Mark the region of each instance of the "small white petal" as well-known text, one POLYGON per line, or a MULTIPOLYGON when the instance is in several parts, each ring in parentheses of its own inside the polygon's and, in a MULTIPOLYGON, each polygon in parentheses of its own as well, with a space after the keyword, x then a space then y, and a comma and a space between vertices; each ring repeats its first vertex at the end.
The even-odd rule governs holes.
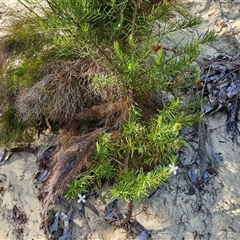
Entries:
POLYGON ((78 203, 82 203, 80 202, 85 203, 86 202, 85 198, 87 197, 84 195, 83 196, 80 194, 78 194, 79 199, 78 202, 78 203))
POLYGON ((175 166, 174 163, 173 164, 169 164, 171 174, 173 172, 175 176, 177 173, 178 166, 175 166))

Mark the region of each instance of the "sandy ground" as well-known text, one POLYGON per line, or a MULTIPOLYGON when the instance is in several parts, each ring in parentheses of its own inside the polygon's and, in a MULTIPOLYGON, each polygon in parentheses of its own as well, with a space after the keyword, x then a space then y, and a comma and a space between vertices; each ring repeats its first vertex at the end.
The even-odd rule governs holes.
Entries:
MULTIPOLYGON (((197 192, 193 195, 188 194, 191 184, 187 176, 186 170, 180 166, 176 176, 172 176, 169 182, 163 185, 150 197, 139 203, 134 203, 134 211, 133 216, 146 228, 152 230, 152 239, 177 240, 196 240, 200 239, 219 240, 238 240, 240 235, 240 186, 240 166, 239 157, 240 151, 237 144, 232 142, 230 135, 226 133, 225 125, 226 117, 223 112, 212 116, 207 116, 205 120, 211 136, 214 152, 222 154, 223 160, 218 167, 218 174, 205 186, 203 191, 197 192)), ((34 178, 34 174, 37 170, 36 156, 22 152, 14 155, 4 164, 0 166, 0 240, 11 239, 47 239, 40 227, 40 220, 41 204, 37 198, 38 192, 34 178), (27 217, 26 224, 23 218, 17 218, 14 214, 14 206, 16 206, 19 213, 27 217)), ((201 33, 209 29, 214 29, 218 34, 217 41, 209 45, 202 47, 200 57, 211 55, 218 51, 228 52, 234 54, 240 50, 239 45, 222 18, 216 1, 207 0, 201 1, 184 0, 186 4, 192 13, 201 17, 202 23, 195 32, 201 33)), ((129 239, 125 231, 112 227, 105 222, 102 217, 98 218, 87 208, 86 215, 93 233, 90 234, 84 222, 77 213, 73 213, 73 233, 74 239, 105 239, 112 240, 129 239)), ((240 34, 240 0, 221 0, 223 10, 235 31, 240 34)), ((33 144, 43 150, 51 144, 52 139, 47 136, 43 136, 33 144)), ((4 4, 14 7, 17 1, 13 0, 6 1, 0 0, 0 24, 7 8, 4 4)), ((100 211, 100 216, 103 216, 104 204, 99 200, 91 199, 100 211)), ((190 159, 194 156, 194 150, 186 151, 186 157, 190 159)), ((64 210, 64 204, 60 205, 64 210)))

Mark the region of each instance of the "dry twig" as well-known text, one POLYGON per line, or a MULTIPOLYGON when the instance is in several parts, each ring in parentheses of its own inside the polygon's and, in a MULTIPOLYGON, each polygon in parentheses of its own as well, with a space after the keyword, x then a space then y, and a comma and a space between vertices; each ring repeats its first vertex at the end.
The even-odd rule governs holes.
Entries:
POLYGON ((220 0, 217 0, 217 2, 221 15, 225 22, 228 27, 236 39, 240 47, 240 38, 236 32, 232 27, 229 21, 224 14, 221 4, 220 0))

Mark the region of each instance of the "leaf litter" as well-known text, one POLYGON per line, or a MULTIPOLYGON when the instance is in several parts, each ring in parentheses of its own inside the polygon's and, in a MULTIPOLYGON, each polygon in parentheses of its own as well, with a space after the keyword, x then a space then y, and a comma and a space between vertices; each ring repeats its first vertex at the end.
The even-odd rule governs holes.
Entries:
POLYGON ((102 216, 101 217, 100 213, 92 203, 87 199, 92 196, 88 195, 85 202, 75 203, 77 201, 69 201, 61 196, 60 199, 61 201, 60 206, 49 211, 43 222, 44 223, 42 226, 51 239, 65 239, 69 240, 73 239, 71 230, 73 226, 72 223, 73 222, 72 217, 74 212, 78 213, 85 223, 87 228, 90 235, 92 234, 92 230, 89 223, 88 219, 85 214, 85 207, 89 208, 94 214, 103 219, 112 226, 126 229, 127 233, 136 237, 135 239, 140 240, 151 240, 151 231, 142 226, 137 220, 132 217, 133 204, 130 200, 127 207, 127 212, 123 209, 118 207, 117 200, 111 201, 107 204, 102 216), (66 214, 63 209, 63 205, 67 205, 68 212, 66 214))
MULTIPOLYGON (((211 58, 204 58, 201 64, 200 87, 197 94, 201 94, 205 101, 204 105, 200 108, 204 115, 213 115, 218 112, 225 112, 227 116, 225 124, 226 132, 231 135, 231 139, 234 143, 239 144, 238 139, 240 132, 238 124, 239 120, 240 100, 240 54, 233 56, 226 53, 217 53, 211 58)), ((204 201, 203 195, 208 188, 207 186, 211 183, 211 179, 217 175, 219 165, 223 160, 222 154, 214 149, 212 140, 211 131, 205 119, 194 129, 182 131, 182 135, 186 141, 186 146, 181 149, 178 154, 178 159, 183 168, 187 176, 190 186, 186 194, 192 195, 196 195, 197 205, 197 212, 205 209, 204 211, 208 212, 208 210, 203 203, 204 201)))
POLYGON ((227 53, 218 53, 211 58, 203 58, 201 69, 201 78, 200 78, 202 89, 201 91, 206 102, 201 109, 204 114, 208 113, 213 114, 221 110, 227 112, 226 131, 232 134, 232 140, 238 142, 238 136, 240 135, 240 131, 238 126, 239 118, 238 116, 240 107, 240 54, 233 56, 227 53))

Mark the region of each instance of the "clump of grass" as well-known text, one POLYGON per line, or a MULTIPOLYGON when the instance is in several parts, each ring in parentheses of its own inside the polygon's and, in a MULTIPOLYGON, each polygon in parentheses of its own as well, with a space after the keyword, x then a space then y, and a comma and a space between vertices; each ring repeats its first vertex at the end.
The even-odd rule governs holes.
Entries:
POLYGON ((8 26, 8 30, 11 34, 7 36, 4 42, 4 47, 9 54, 22 54, 31 56, 37 53, 42 48, 42 44, 45 40, 44 35, 40 33, 36 23, 34 20, 28 17, 21 17, 18 21, 14 21, 9 23, 8 26))
POLYGON ((94 87, 91 81, 91 77, 94 73, 95 66, 90 60, 84 59, 75 61, 58 61, 51 63, 44 68, 42 75, 39 79, 39 81, 26 91, 19 94, 16 100, 16 105, 19 115, 20 121, 25 122, 35 122, 40 120, 44 116, 54 121, 58 121, 62 123, 67 122, 75 117, 77 113, 81 112, 90 107, 97 104, 101 101, 101 97, 94 93, 94 87))

